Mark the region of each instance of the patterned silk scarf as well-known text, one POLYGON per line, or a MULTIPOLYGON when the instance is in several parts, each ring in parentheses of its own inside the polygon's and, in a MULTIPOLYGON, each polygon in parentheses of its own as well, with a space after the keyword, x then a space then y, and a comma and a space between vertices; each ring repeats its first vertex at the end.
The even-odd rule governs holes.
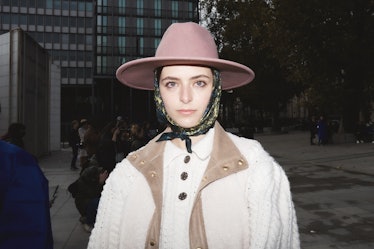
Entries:
POLYGON ((179 138, 185 140, 187 151, 190 153, 192 153, 190 136, 195 136, 207 133, 209 129, 213 126, 218 116, 219 112, 220 101, 221 93, 221 89, 220 74, 218 70, 212 68, 213 74, 213 88, 209 103, 201 119, 198 124, 194 127, 188 128, 183 128, 177 125, 170 117, 167 113, 164 106, 161 96, 159 86, 159 79, 162 68, 160 68, 155 70, 154 90, 154 100, 155 98, 157 116, 160 123, 164 124, 168 124, 171 128, 172 132, 164 132, 161 136, 156 142, 175 139, 175 138, 179 138))

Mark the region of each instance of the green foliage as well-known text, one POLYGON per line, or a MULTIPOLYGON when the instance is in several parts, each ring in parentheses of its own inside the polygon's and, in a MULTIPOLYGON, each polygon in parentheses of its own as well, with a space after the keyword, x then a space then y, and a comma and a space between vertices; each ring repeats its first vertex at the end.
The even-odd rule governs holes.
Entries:
POLYGON ((242 97, 253 105, 266 111, 278 111, 293 96, 303 92, 308 94, 309 107, 314 107, 322 112, 339 114, 343 116, 346 127, 350 131, 358 118, 359 111, 369 114, 368 104, 373 101, 374 63, 374 0, 310 0, 306 1, 292 0, 275 0, 271 1, 255 0, 240 1, 222 0, 211 1, 205 0, 201 4, 208 11, 204 20, 215 37, 220 50, 220 57, 237 61, 254 69, 256 76, 255 81, 239 92, 242 97))

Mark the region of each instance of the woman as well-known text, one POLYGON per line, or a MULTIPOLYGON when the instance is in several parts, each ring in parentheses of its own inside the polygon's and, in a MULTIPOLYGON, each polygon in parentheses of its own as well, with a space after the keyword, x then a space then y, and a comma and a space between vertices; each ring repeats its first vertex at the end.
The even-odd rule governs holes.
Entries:
POLYGON ((142 148, 129 154, 127 158, 118 164, 108 179, 104 188, 99 206, 96 223, 87 248, 211 248, 215 249, 224 248, 299 248, 298 229, 288 181, 284 172, 278 164, 266 153, 258 142, 233 135, 224 131, 216 120, 218 113, 221 89, 230 89, 244 85, 253 80, 254 72, 246 66, 234 62, 219 59, 214 39, 206 29, 194 23, 180 23, 171 25, 164 35, 154 57, 135 60, 124 64, 117 71, 117 78, 126 85, 140 89, 155 90, 155 98, 158 115, 161 121, 168 123, 168 128, 142 148))

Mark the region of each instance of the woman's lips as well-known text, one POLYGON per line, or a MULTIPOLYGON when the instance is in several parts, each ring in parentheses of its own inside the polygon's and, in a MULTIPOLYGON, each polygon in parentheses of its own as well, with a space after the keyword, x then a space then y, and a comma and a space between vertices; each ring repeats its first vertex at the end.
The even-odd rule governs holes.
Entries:
POLYGON ((183 115, 190 115, 194 113, 196 111, 194 110, 188 109, 184 109, 182 110, 178 110, 179 113, 183 115))

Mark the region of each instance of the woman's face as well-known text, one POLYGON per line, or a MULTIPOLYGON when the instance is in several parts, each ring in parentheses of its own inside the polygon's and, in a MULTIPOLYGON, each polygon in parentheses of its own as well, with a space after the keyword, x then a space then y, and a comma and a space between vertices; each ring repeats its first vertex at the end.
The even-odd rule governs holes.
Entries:
POLYGON ((162 69, 159 82, 160 88, 160 93, 167 113, 173 121, 183 128, 190 128, 196 126, 202 117, 209 103, 213 87, 213 74, 211 68, 196 66, 167 66, 162 69))

